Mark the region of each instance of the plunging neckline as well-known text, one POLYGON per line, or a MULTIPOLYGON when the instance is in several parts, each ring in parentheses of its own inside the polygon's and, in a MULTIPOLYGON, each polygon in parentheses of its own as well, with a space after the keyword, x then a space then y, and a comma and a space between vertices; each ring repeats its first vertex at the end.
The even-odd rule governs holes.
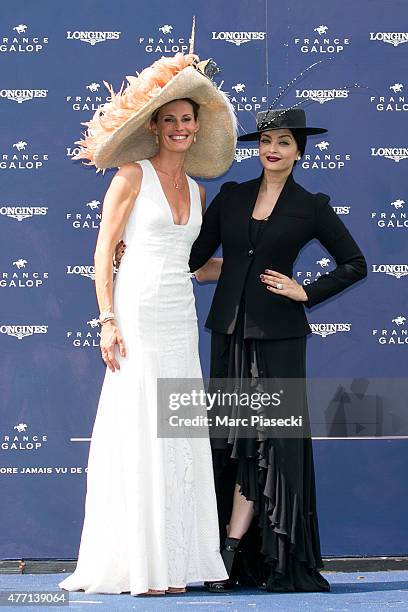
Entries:
POLYGON ((189 192, 189 215, 187 220, 185 224, 175 223, 172 208, 165 193, 159 177, 157 172, 155 168, 150 159, 147 159, 152 169, 156 179, 159 185, 163 198, 167 206, 172 222, 173 226, 178 227, 184 227, 188 225, 190 221, 191 216, 192 200, 192 193, 189 178, 186 174, 189 192))

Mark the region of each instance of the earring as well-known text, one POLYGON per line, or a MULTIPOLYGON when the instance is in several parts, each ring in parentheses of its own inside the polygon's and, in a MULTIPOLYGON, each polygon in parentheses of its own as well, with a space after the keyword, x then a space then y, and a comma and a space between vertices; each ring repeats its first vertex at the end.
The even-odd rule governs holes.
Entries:
POLYGON ((155 135, 155 141, 158 146, 159 144, 159 138, 157 132, 155 135))
POLYGON ((301 158, 301 155, 298 155, 297 158, 298 162, 301 158))
POLYGON ((196 133, 194 133, 193 139, 193 143, 196 143, 197 139, 196 137, 196 133))

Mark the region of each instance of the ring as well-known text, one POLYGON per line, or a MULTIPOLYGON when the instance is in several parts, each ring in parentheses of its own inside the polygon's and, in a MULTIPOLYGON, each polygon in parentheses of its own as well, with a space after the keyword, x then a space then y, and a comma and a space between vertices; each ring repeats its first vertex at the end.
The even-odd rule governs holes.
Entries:
POLYGON ((276 286, 276 288, 281 290, 282 288, 283 290, 283 284, 281 283, 277 283, 276 286))

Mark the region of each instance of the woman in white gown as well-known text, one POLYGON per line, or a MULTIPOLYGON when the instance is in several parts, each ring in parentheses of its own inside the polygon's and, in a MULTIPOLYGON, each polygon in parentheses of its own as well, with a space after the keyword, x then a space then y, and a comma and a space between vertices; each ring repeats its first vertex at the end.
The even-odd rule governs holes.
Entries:
POLYGON ((76 571, 58 584, 62 589, 97 593, 162 594, 166 592, 183 592, 190 582, 224 580, 227 576, 219 550, 217 515, 209 438, 158 438, 157 433, 157 378, 201 378, 198 345, 197 321, 192 283, 188 262, 191 247, 200 230, 205 193, 186 173, 190 167, 196 175, 215 176, 226 171, 232 161, 235 148, 235 124, 229 101, 197 67, 196 56, 179 55, 174 58, 163 58, 147 70, 172 66, 162 90, 129 117, 95 146, 97 127, 108 120, 127 92, 126 106, 136 99, 145 70, 122 92, 90 122, 87 139, 82 142, 82 154, 99 168, 119 166, 104 199, 102 220, 95 255, 96 290, 101 313, 101 352, 107 367, 92 435, 88 465, 85 516, 76 571), (113 289, 112 256, 116 243, 123 234, 127 247, 113 289), (206 148, 215 135, 202 129, 211 122, 219 137, 209 158, 206 148))

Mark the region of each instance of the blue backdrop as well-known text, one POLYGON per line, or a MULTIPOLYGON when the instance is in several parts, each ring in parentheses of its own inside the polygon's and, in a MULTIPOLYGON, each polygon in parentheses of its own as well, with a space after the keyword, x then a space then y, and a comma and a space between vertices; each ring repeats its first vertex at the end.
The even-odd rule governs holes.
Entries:
MULTIPOLYGON (((161 56, 187 51, 193 13, 197 21, 195 50, 202 58, 213 57, 223 70, 217 81, 232 98, 242 130, 253 131, 255 113, 268 105, 282 86, 314 62, 324 61, 291 86, 281 101, 285 107, 305 99, 316 100, 306 107, 310 124, 328 126, 329 133, 309 139, 305 157, 295 170, 295 179, 309 190, 330 194, 332 205, 355 236, 367 258, 370 273, 364 283, 308 312, 314 331, 308 341, 308 367, 310 376, 405 377, 408 345, 407 305, 407 118, 407 4, 401 0, 324 1, 282 0, 197 1, 167 0, 65 2, 9 0, 3 3, 0 30, 0 177, 1 388, 0 471, 2 495, 0 553, 2 558, 71 558, 77 555, 83 517, 87 455, 104 369, 99 353, 92 263, 103 198, 113 173, 99 174, 71 160, 83 123, 107 97, 104 80, 119 88, 125 76, 134 74, 161 56)), ((406 437, 388 433, 384 438, 314 439, 322 555, 408 555, 406 524, 408 451, 406 437)), ((244 181, 261 173, 255 143, 243 143, 227 176, 205 183, 209 201, 225 180, 244 181)), ((319 244, 311 244, 300 254, 295 277, 306 284, 334 267, 334 262, 319 244)), ((208 372, 209 334, 201 328, 214 290, 211 284, 195 288, 201 331, 201 355, 204 372, 208 372)), ((113 446, 123 442, 112 438, 113 446)))

